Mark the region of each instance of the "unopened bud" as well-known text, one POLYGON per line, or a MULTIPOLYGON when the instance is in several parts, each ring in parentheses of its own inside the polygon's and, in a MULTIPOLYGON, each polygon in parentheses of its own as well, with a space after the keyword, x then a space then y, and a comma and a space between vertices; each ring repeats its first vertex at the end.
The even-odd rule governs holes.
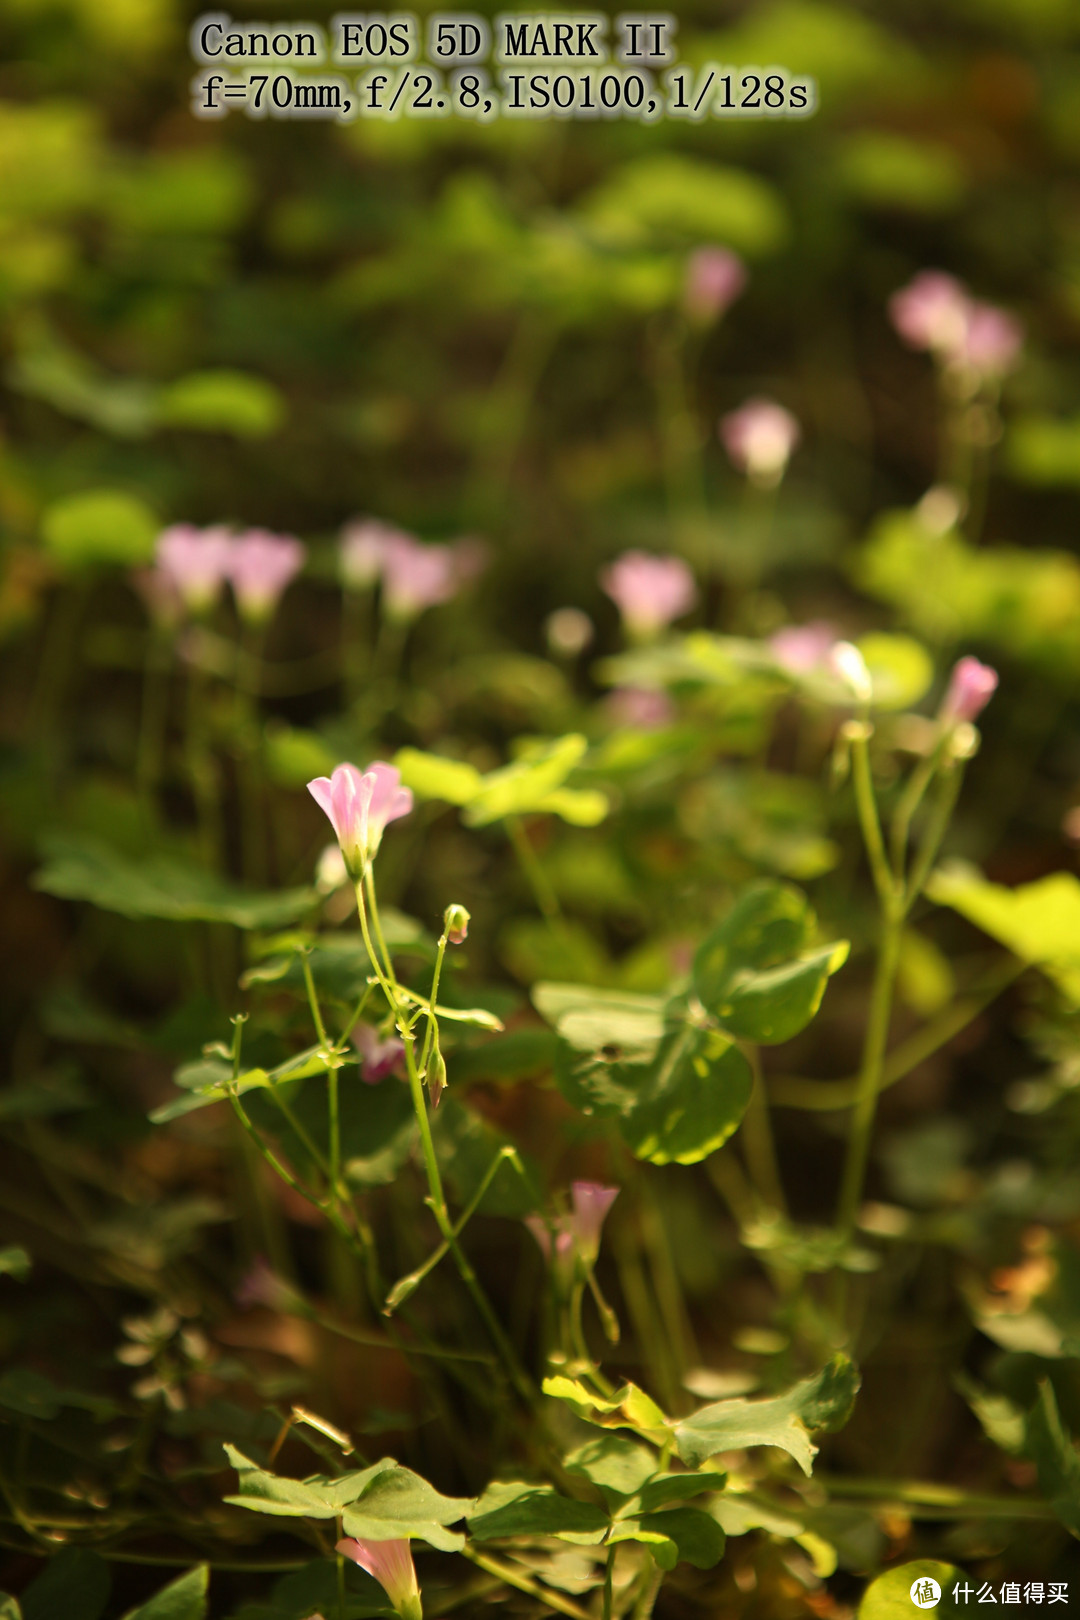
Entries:
POLYGON ((872 681, 863 655, 853 643, 841 641, 834 645, 828 659, 831 670, 849 689, 854 697, 861 703, 870 703, 873 693, 872 681))
POLYGON ((466 938, 470 921, 470 914, 464 906, 454 903, 447 907, 444 914, 444 933, 449 943, 456 945, 463 943, 466 938))
POLYGON ((436 1050, 428 1066, 426 1079, 433 1108, 438 1108, 441 1096, 447 1086, 446 1073, 446 1064, 441 1052, 436 1050))

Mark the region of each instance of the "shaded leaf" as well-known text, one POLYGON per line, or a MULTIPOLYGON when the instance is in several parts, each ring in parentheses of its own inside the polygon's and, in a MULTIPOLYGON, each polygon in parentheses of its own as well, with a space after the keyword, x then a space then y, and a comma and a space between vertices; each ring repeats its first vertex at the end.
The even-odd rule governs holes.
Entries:
POLYGON ((1038 1398, 1025 1423, 1025 1449, 1036 1465, 1040 1489, 1060 1521, 1074 1537, 1080 1539, 1080 1457, 1062 1422, 1052 1384, 1046 1379, 1040 1383, 1038 1398))
POLYGON ((477 1503, 468 1521, 470 1536, 481 1541, 516 1535, 552 1535, 577 1538, 588 1543, 600 1542, 609 1524, 608 1516, 598 1505, 564 1496, 548 1485, 515 1481, 496 1481, 489 1485, 477 1503))
POLYGON ((106 1561, 89 1549, 69 1547, 57 1553, 23 1592, 21 1598, 22 1620, 100 1620, 107 1606, 111 1584, 110 1572, 106 1561))
POLYGON ((204 1620, 207 1610, 207 1599, 209 1579, 209 1567, 202 1563, 167 1585, 144 1603, 126 1613, 123 1620, 204 1620))
POLYGON ((857 1370, 848 1358, 839 1353, 820 1373, 799 1383, 783 1395, 758 1400, 736 1399, 714 1403, 678 1423, 675 1430, 678 1456, 694 1467, 719 1452, 761 1445, 775 1446, 788 1452, 808 1476, 817 1450, 809 1437, 813 1430, 839 1428, 849 1416, 860 1383, 857 1370))

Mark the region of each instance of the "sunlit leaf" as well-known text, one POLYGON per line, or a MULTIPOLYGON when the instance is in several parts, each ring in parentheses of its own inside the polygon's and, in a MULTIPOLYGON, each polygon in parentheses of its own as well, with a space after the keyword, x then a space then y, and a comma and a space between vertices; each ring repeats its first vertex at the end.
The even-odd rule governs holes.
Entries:
POLYGON ((756 1400, 739 1398, 717 1402, 680 1421, 675 1428, 677 1450, 683 1461, 695 1467, 718 1452, 764 1445, 785 1449, 808 1476, 817 1450, 810 1437, 813 1431, 838 1429, 849 1417, 860 1382, 857 1370, 847 1357, 839 1354, 820 1373, 797 1384, 783 1395, 756 1400))

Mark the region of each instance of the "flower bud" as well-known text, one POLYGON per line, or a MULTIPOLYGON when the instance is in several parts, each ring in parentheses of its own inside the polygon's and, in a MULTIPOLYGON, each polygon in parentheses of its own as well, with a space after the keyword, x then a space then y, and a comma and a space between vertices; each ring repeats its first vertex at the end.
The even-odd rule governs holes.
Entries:
POLYGON ((464 942, 467 936, 469 924, 471 920, 470 913, 463 905, 456 903, 449 904, 444 913, 444 933, 449 943, 454 945, 458 945, 464 942))
POLYGON ((428 1066, 426 1079, 433 1108, 438 1108, 442 1094, 447 1087, 445 1060, 440 1050, 436 1049, 428 1066))
POLYGON ((998 675, 994 669, 969 656, 960 659, 954 667, 940 713, 940 718, 947 723, 973 722, 989 701, 998 685, 998 675))
POLYGON ((828 659, 831 670, 849 689, 859 703, 870 703, 873 691, 870 674, 862 654, 854 644, 842 641, 835 644, 828 659))

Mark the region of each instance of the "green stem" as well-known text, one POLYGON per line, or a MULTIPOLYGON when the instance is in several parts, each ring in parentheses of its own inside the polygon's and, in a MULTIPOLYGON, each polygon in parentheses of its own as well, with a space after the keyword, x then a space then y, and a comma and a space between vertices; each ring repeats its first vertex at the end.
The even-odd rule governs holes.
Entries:
POLYGON ((434 966, 429 1001, 427 1028, 419 1066, 421 1074, 425 1076, 435 1038, 437 1026, 435 1009, 443 964, 448 943, 448 936, 444 933, 438 941, 436 960, 434 966))
POLYGON ((602 1605, 602 1620, 612 1620, 613 1580, 616 1547, 613 1545, 609 1547, 606 1561, 602 1605))
POLYGON ((653 1569, 650 1556, 643 1571, 642 1582, 632 1615, 632 1620, 650 1620, 663 1579, 663 1571, 658 1568, 653 1569))
POLYGON ((905 913, 910 908, 921 893, 935 861, 955 807, 963 777, 962 765, 954 761, 946 772, 921 845, 912 868, 905 896, 905 913))
POLYGON ((543 1586, 531 1577, 466 1544, 462 1551, 462 1556, 508 1585, 536 1599, 552 1611, 569 1616, 573 1620, 594 1620, 587 1609, 569 1599, 543 1586))
POLYGON ((872 729, 865 711, 850 730, 854 787, 857 811, 875 885, 883 906, 889 906, 896 892, 896 886, 886 853, 873 785, 868 744, 872 729))
POLYGON ((759 1051, 756 1045, 748 1044, 743 1049, 750 1063, 753 1079, 750 1101, 743 1121, 742 1132, 743 1149, 753 1184, 765 1205, 786 1216, 787 1210, 776 1154, 768 1101, 762 1076, 759 1051))
POLYGON ((552 926, 562 922, 563 916, 560 903, 549 878, 535 852, 519 817, 513 815, 506 818, 506 827, 517 858, 541 913, 552 926))
POLYGON ((171 643, 158 630, 151 630, 145 661, 135 772, 137 789, 144 817, 152 825, 153 797, 161 778, 168 705, 168 675, 171 643))
MULTIPOLYGON (((453 1228, 453 1236, 457 1239, 478 1208, 502 1164, 508 1160, 514 1163, 520 1174, 525 1177, 524 1168, 515 1148, 506 1144, 497 1153, 476 1191, 453 1228)), ((383 1314, 389 1316, 405 1298, 409 1297, 422 1280, 433 1270, 449 1251, 450 1247, 449 1241, 444 1240, 420 1267, 399 1280, 390 1291, 383 1309, 383 1314)))
POLYGON ((873 985, 861 1067, 856 1086, 855 1102, 837 1212, 837 1231, 847 1237, 853 1231, 862 1193, 878 1096, 882 1087, 882 1073, 891 1015, 893 991, 898 963, 905 911, 895 899, 884 906, 881 935, 873 985))

